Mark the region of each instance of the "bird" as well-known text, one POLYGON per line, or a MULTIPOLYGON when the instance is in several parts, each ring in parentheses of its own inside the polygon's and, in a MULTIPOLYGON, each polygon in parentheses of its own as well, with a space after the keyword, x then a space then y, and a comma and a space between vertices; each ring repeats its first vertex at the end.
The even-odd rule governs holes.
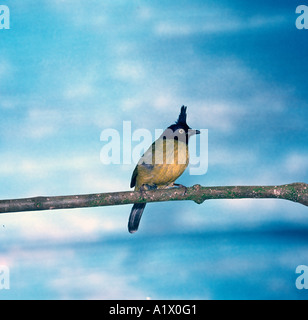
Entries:
MULTIPOLYGON (((187 106, 182 105, 179 116, 176 122, 168 127, 161 135, 147 150, 142 156, 138 162, 134 170, 131 178, 130 187, 137 191, 143 192, 147 190, 161 189, 175 187, 185 187, 175 183, 176 179, 180 177, 185 170, 189 163, 188 142, 190 137, 196 134, 200 134, 200 131, 191 129, 187 124, 187 106)), ((135 233, 138 229, 139 225, 146 203, 135 203, 132 207, 128 222, 128 232, 135 233)))

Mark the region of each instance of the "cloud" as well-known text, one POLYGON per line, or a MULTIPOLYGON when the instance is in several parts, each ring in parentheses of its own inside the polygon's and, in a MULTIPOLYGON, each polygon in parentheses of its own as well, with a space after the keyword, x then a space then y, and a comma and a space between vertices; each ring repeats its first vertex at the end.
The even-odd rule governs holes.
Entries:
POLYGON ((108 20, 106 14, 106 4, 99 1, 93 1, 88 4, 81 0, 56 0, 51 2, 49 1, 45 1, 49 7, 57 12, 59 16, 64 14, 67 19, 76 27, 84 29, 86 28, 90 28, 93 30, 101 30, 105 27, 108 20))
MULTIPOLYGON (((7 109, 7 110, 14 109, 20 102, 18 98, 10 96, 4 96, 0 95, 0 108, 7 109)), ((0 80, 1 82, 1 78, 0 80)))
POLYGON ((147 21, 154 17, 154 12, 153 8, 149 7, 150 6, 139 5, 136 11, 136 17, 143 21, 147 21))
POLYGON ((34 213, 24 214, 19 217, 18 224, 14 226, 16 235, 12 239, 23 239, 30 243, 35 243, 37 240, 45 243, 59 243, 85 240, 90 241, 94 241, 101 237, 111 233, 113 234, 122 230, 123 226, 117 222, 115 215, 103 216, 102 214, 97 214, 97 211, 89 209, 75 209, 73 210, 57 210, 51 213, 47 211, 34 213))
POLYGON ((251 165, 258 162, 259 156, 257 152, 252 148, 244 148, 238 149, 227 147, 221 148, 223 147, 214 147, 209 154, 209 166, 221 166, 230 167, 239 165, 243 166, 248 164, 251 165))
POLYGON ((93 168, 94 165, 98 163, 99 157, 89 156, 74 155, 66 157, 40 157, 38 160, 37 157, 32 157, 26 156, 22 157, 18 156, 14 153, 1 154, 1 160, 2 164, 0 168, 0 175, 4 176, 9 175, 33 176, 35 175, 42 176, 46 176, 58 172, 65 172, 76 171, 88 168, 93 168))
POLYGON ((102 168, 97 172, 87 173, 80 175, 78 179, 83 190, 90 192, 97 192, 98 190, 101 192, 112 192, 123 191, 128 190, 130 178, 130 173, 125 177, 118 177, 118 172, 117 174, 118 168, 113 165, 114 171, 108 171, 108 168, 102 168))
POLYGON ((160 112, 167 109, 171 106, 177 103, 175 102, 180 99, 176 96, 176 95, 172 93, 172 90, 165 89, 161 91, 156 95, 154 96, 152 102, 155 109, 160 112))
POLYGON ((121 61, 115 66, 114 77, 121 80, 135 81, 142 80, 145 76, 145 72, 144 68, 141 64, 140 62, 132 61, 121 61))
POLYGON ((91 94, 92 96, 94 91, 93 86, 92 86, 88 83, 80 83, 74 86, 72 85, 69 85, 64 94, 65 98, 70 99, 78 99, 91 96, 91 94))
POLYGON ((12 64, 9 60, 4 57, 1 57, 0 72, 0 81, 8 80, 8 78, 12 76, 14 68, 12 64))
POLYGON ((3 246, 9 238, 11 249, 17 244, 23 243, 26 247, 39 246, 47 247, 50 244, 68 244, 84 242, 96 242, 103 239, 106 239, 111 236, 127 234, 127 221, 129 210, 117 207, 102 207, 100 208, 65 209, 49 211, 16 213, 17 214, 4 214, 1 218, 0 240, 3 246), (124 209, 125 215, 122 214, 124 209))
POLYGON ((62 66, 64 76, 62 76, 63 85, 60 87, 63 91, 63 97, 68 100, 72 102, 78 102, 82 99, 96 97, 97 92, 98 94, 97 81, 101 78, 99 71, 101 67, 101 63, 99 62, 91 61, 91 62, 83 66, 82 70, 81 70, 66 63, 62 66))
POLYGON ((136 288, 135 284, 138 279, 136 276, 130 275, 124 275, 123 272, 116 272, 113 270, 109 272, 99 270, 97 271, 79 267, 73 268, 66 268, 59 273, 56 277, 50 280, 48 285, 51 289, 56 291, 59 298, 62 299, 89 299, 93 300, 97 299, 101 300, 142 299, 146 299, 147 295, 140 289, 136 288))
MULTIPOLYGON (((38 106, 30 107, 27 112, 21 123, 16 121, 14 123, 15 127, 11 127, 9 131, 11 135, 11 137, 16 136, 20 139, 30 139, 39 140, 50 137, 57 134, 63 123, 63 117, 60 111, 51 108, 47 106, 38 106)), ((30 103, 31 99, 28 100, 30 103)))
POLYGON ((210 129, 226 133, 229 133, 237 129, 237 123, 247 112, 246 110, 229 102, 216 100, 208 101, 193 101, 189 104, 191 104, 193 110, 199 110, 196 112, 191 112, 189 115, 190 122, 197 124, 200 126, 200 122, 204 122, 203 126, 207 126, 207 129, 210 129))
POLYGON ((154 33, 160 36, 187 36, 191 35, 197 31, 191 26, 187 25, 183 25, 173 24, 169 22, 158 22, 154 27, 154 33))
POLYGON ((243 19, 240 17, 229 13, 222 17, 221 12, 215 14, 207 15, 195 17, 189 23, 185 22, 180 22, 160 21, 154 25, 154 35, 171 37, 186 36, 191 36, 199 34, 217 34, 238 32, 244 30, 250 30, 269 27, 277 27, 286 22, 286 18, 282 16, 253 16, 249 18, 243 19))
MULTIPOLYGON (((276 116, 286 111, 288 102, 295 92, 290 89, 268 84, 268 80, 257 71, 252 69, 240 60, 235 58, 218 58, 210 56, 201 60, 192 53, 188 53, 186 61, 180 70, 170 62, 170 75, 168 74, 162 79, 159 74, 149 67, 145 72, 145 77, 152 87, 142 86, 138 87, 138 94, 130 94, 120 100, 120 106, 123 111, 132 115, 132 110, 143 112, 143 127, 150 127, 155 125, 156 118, 155 113, 159 115, 157 123, 161 124, 161 118, 172 121, 176 119, 178 107, 184 104, 188 106, 188 118, 191 125, 196 127, 212 129, 216 132, 231 133, 237 132, 242 123, 247 124, 247 119, 254 120, 255 125, 264 121, 264 116, 271 114, 276 116), (199 80, 192 85, 182 81, 182 76, 186 79, 192 77, 199 80), (171 81, 175 76, 178 81, 171 81), (152 117, 148 116, 151 111, 152 117)), ((122 76, 125 77, 124 67, 122 76)), ((273 118, 265 117, 269 121, 273 118)))
POLYGON ((308 172, 308 154, 304 152, 303 153, 297 152, 293 152, 288 155, 287 156, 285 160, 284 166, 288 173, 293 174, 302 174, 304 177, 304 174, 308 172))

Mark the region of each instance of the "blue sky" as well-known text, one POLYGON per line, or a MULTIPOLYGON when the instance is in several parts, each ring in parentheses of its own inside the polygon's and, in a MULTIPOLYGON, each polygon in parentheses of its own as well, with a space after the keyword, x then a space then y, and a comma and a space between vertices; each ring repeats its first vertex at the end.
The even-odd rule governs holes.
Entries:
MULTIPOLYGON (((308 181, 307 119, 308 31, 295 29, 296 7, 304 3, 293 1, 179 1, 158 1, 2 0, 10 9, 10 30, 0 30, 0 199, 28 197, 40 195, 63 195, 128 190, 134 165, 103 165, 100 161, 102 129, 113 128, 121 131, 123 121, 131 121, 133 130, 145 127, 154 133, 154 129, 164 129, 177 119, 180 105, 188 105, 188 123, 192 128, 209 129, 209 169, 204 176, 192 176, 187 172, 177 181, 186 185, 272 185, 308 181)), ((127 233, 127 221, 131 206, 9 214, 0 216, 0 264, 10 267, 10 290, 0 290, 0 298, 103 299, 182 299, 275 298, 307 299, 307 293, 295 289, 295 268, 301 264, 308 264, 307 243, 307 208, 297 204, 276 200, 218 200, 198 205, 189 202, 154 204, 147 205, 138 233, 131 235, 127 233)))

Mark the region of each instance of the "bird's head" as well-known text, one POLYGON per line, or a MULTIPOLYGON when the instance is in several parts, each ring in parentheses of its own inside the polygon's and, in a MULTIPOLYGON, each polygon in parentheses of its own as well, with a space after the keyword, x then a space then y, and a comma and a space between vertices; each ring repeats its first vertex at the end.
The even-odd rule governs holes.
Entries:
POLYGON ((181 108, 181 110, 177 121, 166 129, 162 136, 166 139, 174 139, 182 141, 186 141, 187 144, 189 139, 192 135, 199 134, 200 134, 200 131, 198 130, 191 129, 188 125, 186 121, 187 117, 187 112, 186 114, 187 107, 183 105, 181 108))

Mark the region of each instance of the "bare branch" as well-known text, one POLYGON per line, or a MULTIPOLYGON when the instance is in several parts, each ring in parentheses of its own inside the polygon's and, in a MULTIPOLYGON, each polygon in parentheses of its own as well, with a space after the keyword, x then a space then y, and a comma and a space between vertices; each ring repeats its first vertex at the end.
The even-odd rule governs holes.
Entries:
POLYGON ((5 200, 0 200, 0 213, 46 210, 77 208, 107 206, 149 202, 156 202, 182 200, 192 200, 199 204, 203 203, 205 200, 214 199, 234 199, 251 198, 255 199, 268 198, 284 199, 299 203, 308 206, 308 184, 304 183, 293 183, 279 186, 233 186, 205 187, 197 185, 187 188, 177 188, 163 189, 139 192, 132 191, 79 195, 65 196, 39 197, 19 199, 5 200))

